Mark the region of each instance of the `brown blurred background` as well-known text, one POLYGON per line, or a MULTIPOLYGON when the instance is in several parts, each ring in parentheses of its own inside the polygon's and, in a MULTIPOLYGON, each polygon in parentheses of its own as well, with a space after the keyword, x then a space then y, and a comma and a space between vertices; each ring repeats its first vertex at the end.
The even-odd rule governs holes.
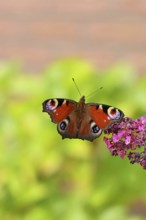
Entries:
POLYGON ((127 62, 133 65, 139 73, 144 73, 146 70, 146 64, 145 60, 146 54, 146 0, 105 0, 101 1, 93 0, 84 0, 72 1, 64 0, 60 1, 54 0, 27 0, 23 1, 13 0, 2 1, 0 5, 0 60, 17 60, 22 63, 24 69, 28 71, 37 72, 41 71, 49 63, 55 59, 73 56, 87 59, 95 64, 100 69, 108 68, 111 65, 117 62, 127 62))

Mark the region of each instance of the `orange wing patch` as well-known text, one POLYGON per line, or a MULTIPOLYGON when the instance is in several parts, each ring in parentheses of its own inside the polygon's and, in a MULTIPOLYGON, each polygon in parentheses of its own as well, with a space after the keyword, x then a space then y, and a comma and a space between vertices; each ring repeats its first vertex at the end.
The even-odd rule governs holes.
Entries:
POLYGON ((93 105, 89 106, 88 105, 88 110, 89 114, 94 122, 99 126, 97 127, 104 129, 106 127, 107 127, 111 120, 110 118, 103 110, 100 106, 100 104, 98 108, 95 106, 91 106, 93 105))
POLYGON ((69 114, 73 111, 74 107, 73 103, 69 102, 68 105, 65 103, 55 109, 51 112, 51 114, 53 117, 53 121, 55 122, 59 122, 66 118, 69 114))

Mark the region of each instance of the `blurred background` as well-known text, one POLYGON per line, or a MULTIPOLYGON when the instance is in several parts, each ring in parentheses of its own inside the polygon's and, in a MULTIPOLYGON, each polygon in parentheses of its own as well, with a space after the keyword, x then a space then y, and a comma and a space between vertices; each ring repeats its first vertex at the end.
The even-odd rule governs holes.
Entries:
POLYGON ((122 61, 127 62, 133 65, 139 73, 145 72, 146 64, 145 60, 146 54, 146 2, 143 0, 102 0, 104 1, 88 0, 71 1, 63 0, 60 2, 56 0, 44 0, 40 1, 36 0, 27 0, 23 1, 13 0, 8 1, 3 1, 0 5, 0 58, 3 60, 19 60, 26 70, 35 72, 39 72, 49 63, 55 59, 60 59, 60 57, 76 56, 84 58, 92 62, 98 68, 102 69, 107 68, 117 62, 122 61))
POLYGON ((128 0, 109 1, 81 0, 74 2, 64 0, 60 2, 55 0, 41 1, 28 0, 24 1, 11 0, 0 3, 0 129, 0 219, 5 220, 91 220, 141 220, 146 219, 146 172, 138 165, 131 165, 126 158, 112 157, 103 141, 103 136, 92 142, 66 139, 62 140, 56 129, 56 125, 51 122, 49 116, 42 112, 42 102, 48 98, 59 97, 73 99, 78 101, 80 97, 72 81, 74 76, 82 95, 87 96, 96 90, 96 92, 85 101, 103 103, 119 107, 128 117, 135 118, 146 115, 146 64, 145 60, 146 54, 146 1, 128 0))

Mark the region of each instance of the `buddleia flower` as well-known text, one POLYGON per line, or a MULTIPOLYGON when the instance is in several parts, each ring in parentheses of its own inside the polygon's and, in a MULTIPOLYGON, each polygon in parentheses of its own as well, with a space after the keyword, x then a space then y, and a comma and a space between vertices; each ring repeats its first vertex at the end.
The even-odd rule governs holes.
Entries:
POLYGON ((129 160, 131 164, 137 163, 141 165, 145 170, 146 168, 146 117, 143 116, 139 118, 134 120, 130 119, 132 118, 124 117, 122 120, 120 124, 119 123, 115 123, 109 128, 104 131, 105 135, 104 140, 106 144, 112 155, 116 156, 118 155, 122 158, 127 157, 129 160))

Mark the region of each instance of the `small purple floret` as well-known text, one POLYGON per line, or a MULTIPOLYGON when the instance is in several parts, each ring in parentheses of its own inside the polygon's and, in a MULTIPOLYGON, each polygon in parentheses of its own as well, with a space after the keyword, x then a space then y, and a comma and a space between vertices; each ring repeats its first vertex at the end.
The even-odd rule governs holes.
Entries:
POLYGON ((141 165, 145 170, 146 168, 146 117, 143 116, 139 118, 134 120, 133 120, 127 117, 123 118, 120 124, 119 123, 115 123, 110 126, 111 127, 107 129, 103 132, 107 135, 110 134, 111 137, 104 137, 104 140, 107 146, 111 153, 111 154, 116 156, 118 155, 122 158, 127 157, 130 161, 131 164, 137 163, 141 165))

